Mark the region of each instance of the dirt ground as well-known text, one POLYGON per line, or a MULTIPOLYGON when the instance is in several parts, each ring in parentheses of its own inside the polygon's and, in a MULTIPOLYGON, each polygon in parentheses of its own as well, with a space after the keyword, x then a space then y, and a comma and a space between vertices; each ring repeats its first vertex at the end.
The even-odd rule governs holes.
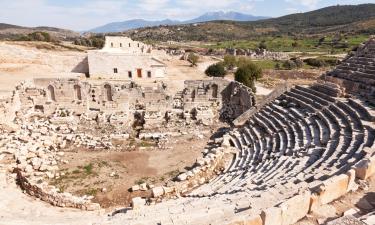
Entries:
POLYGON ((130 151, 126 149, 119 151, 76 149, 65 153, 62 158, 69 163, 60 165, 60 178, 51 180, 50 183, 59 187, 61 191, 65 191, 79 195, 90 195, 95 196, 94 202, 98 202, 105 208, 120 206, 127 206, 133 197, 140 196, 148 196, 151 192, 143 191, 133 193, 129 190, 133 185, 144 183, 156 185, 165 183, 174 178, 187 167, 193 165, 196 159, 201 156, 201 152, 204 148, 210 136, 208 135, 201 139, 191 135, 186 135, 172 139, 174 142, 169 144, 169 149, 160 150, 152 147, 143 147, 130 151))
POLYGON ((354 208, 358 209, 358 215, 364 215, 374 211, 375 209, 375 176, 372 176, 369 180, 365 182, 361 182, 358 191, 349 193, 335 201, 331 203, 321 207, 321 209, 317 212, 310 214, 305 218, 294 225, 320 225, 333 220, 339 217, 343 216, 344 212, 354 208))

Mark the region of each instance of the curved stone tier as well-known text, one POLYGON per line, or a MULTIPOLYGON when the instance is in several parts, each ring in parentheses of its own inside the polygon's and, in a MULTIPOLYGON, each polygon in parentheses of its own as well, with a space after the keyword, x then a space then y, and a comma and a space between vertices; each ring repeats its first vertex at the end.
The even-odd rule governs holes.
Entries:
POLYGON ((293 215, 286 220, 285 224, 291 224, 305 215, 310 208, 311 194, 320 193, 319 201, 324 204, 336 198, 335 194, 326 195, 318 191, 324 187, 329 191, 331 186, 345 182, 343 193, 351 190, 355 172, 352 168, 364 163, 362 159, 374 156, 374 143, 375 135, 373 115, 374 110, 359 104, 358 100, 339 98, 339 89, 334 84, 318 84, 311 87, 298 86, 283 94, 275 100, 267 104, 241 127, 232 130, 223 137, 236 150, 232 159, 222 173, 184 196, 175 200, 169 200, 156 205, 129 211, 125 214, 120 214, 113 217, 113 222, 126 221, 127 224, 222 224, 240 221, 250 221, 254 224, 262 224, 262 219, 266 220, 270 209, 275 206, 282 211, 281 204, 288 208, 289 213, 296 209, 293 215))
POLYGON ((360 94, 365 97, 373 104, 375 104, 375 58, 374 60, 375 52, 375 39, 373 38, 358 48, 354 55, 347 58, 335 69, 333 71, 326 73, 325 78, 329 81, 334 82, 345 87, 349 91, 356 94, 360 94))

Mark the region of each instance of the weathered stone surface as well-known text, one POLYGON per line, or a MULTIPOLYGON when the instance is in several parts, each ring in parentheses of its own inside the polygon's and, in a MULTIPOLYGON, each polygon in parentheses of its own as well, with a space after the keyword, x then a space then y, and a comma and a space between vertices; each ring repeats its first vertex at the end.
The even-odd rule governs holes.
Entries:
POLYGON ((319 196, 321 204, 326 204, 332 202, 332 201, 337 199, 346 194, 348 189, 349 179, 348 175, 344 174, 341 174, 343 175, 336 176, 326 180, 320 188, 319 196))
POLYGON ((358 163, 356 164, 355 169, 356 173, 356 177, 360 179, 365 180, 369 177, 375 174, 375 156, 374 156, 369 159, 364 159, 358 163))
POLYGON ((134 210, 139 209, 145 206, 146 202, 146 200, 140 197, 135 197, 137 198, 133 198, 132 201, 132 206, 134 210))
POLYGON ((304 192, 293 197, 289 199, 284 202, 279 206, 281 209, 281 213, 282 225, 288 225, 296 223, 299 220, 306 216, 309 210, 311 193, 308 191, 304 191, 304 192))
POLYGON ((273 207, 266 209, 262 211, 261 216, 262 219, 264 223, 264 225, 281 225, 283 220, 282 219, 282 209, 278 207, 273 207))
POLYGON ((157 198, 158 197, 162 197, 160 196, 164 195, 164 188, 162 187, 155 187, 152 189, 152 193, 153 197, 157 198))

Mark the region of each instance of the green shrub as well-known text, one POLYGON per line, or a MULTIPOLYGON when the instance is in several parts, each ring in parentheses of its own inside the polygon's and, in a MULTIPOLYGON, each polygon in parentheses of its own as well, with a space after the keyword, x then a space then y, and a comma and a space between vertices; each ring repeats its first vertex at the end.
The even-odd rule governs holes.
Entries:
POLYGON ((193 53, 190 53, 188 56, 188 60, 191 64, 193 66, 197 66, 197 64, 199 60, 199 56, 193 53))
POLYGON ((226 67, 230 70, 232 70, 236 65, 237 61, 235 56, 231 55, 228 55, 224 56, 224 66, 226 67))
POLYGON ((224 77, 226 75, 226 71, 224 67, 223 63, 217 63, 212 65, 211 65, 207 68, 205 72, 207 76, 214 77, 224 77))
POLYGON ((239 82, 252 89, 254 93, 256 92, 255 81, 261 78, 262 76, 262 70, 260 67, 253 63, 248 61, 248 62, 240 66, 237 70, 235 74, 235 79, 238 83, 239 82))

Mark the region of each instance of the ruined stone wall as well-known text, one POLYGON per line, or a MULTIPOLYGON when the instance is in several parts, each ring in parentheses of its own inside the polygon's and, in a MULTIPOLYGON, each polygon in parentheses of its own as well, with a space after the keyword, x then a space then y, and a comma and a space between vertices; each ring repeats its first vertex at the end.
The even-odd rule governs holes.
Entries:
POLYGON ((282 84, 277 86, 274 90, 261 101, 256 103, 257 104, 245 111, 240 115, 236 117, 233 123, 236 126, 241 126, 245 124, 247 120, 260 110, 267 104, 274 100, 284 93, 290 90, 291 86, 286 82, 282 84))
POLYGON ((18 93, 21 107, 19 111, 24 115, 37 112, 48 116, 54 113, 59 109, 67 109, 77 116, 84 114, 91 119, 100 116, 102 121, 120 125, 130 126, 134 125, 149 129, 165 126, 168 122, 183 123, 198 123, 206 125, 211 125, 221 117, 228 119, 233 119, 253 106, 255 102, 253 94, 250 89, 238 83, 223 79, 217 79, 185 82, 185 88, 174 95, 167 95, 167 85, 161 84, 153 88, 144 88, 130 81, 117 81, 66 79, 36 79, 31 83, 18 86, 18 93))
POLYGON ((60 193, 59 190, 53 187, 46 184, 36 184, 29 181, 26 176, 22 174, 21 170, 17 169, 15 171, 17 175, 17 181, 21 188, 23 190, 30 195, 39 198, 44 201, 58 207, 67 207, 76 208, 84 210, 92 211, 100 209, 100 205, 97 203, 93 203, 88 199, 84 197, 78 197, 74 196, 69 193, 60 193))

